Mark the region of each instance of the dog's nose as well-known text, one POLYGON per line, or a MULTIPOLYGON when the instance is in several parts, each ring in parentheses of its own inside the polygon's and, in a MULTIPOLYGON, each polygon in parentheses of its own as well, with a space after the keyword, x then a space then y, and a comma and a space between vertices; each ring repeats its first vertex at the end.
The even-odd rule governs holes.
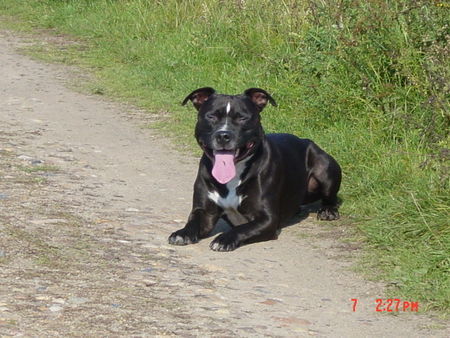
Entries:
POLYGON ((228 144, 231 140, 231 132, 227 131, 218 131, 215 136, 216 142, 220 145, 224 145, 228 144))

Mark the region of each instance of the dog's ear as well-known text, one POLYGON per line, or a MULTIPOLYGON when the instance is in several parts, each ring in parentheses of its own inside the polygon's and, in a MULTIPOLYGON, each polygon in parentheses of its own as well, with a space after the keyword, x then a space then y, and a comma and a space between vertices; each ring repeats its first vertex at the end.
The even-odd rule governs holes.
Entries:
POLYGON ((262 111, 269 101, 273 106, 277 106, 277 105, 274 99, 265 90, 258 88, 248 88, 250 89, 245 90, 244 95, 245 95, 250 98, 252 102, 256 105, 260 113, 262 111))
POLYGON ((210 96, 215 93, 215 89, 214 89, 210 87, 204 87, 195 90, 191 93, 183 100, 182 105, 185 105, 189 99, 197 110, 201 110, 200 109, 202 105, 209 97, 210 96))

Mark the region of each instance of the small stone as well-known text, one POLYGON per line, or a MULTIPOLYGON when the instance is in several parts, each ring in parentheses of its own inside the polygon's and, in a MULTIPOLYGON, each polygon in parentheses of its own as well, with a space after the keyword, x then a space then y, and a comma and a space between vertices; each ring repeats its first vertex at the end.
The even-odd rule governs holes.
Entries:
POLYGON ((32 161, 33 159, 32 157, 25 155, 19 155, 18 158, 25 161, 32 161))
POLYGON ((226 309, 221 309, 217 310, 217 313, 224 315, 229 315, 230 313, 230 311, 226 309))
POLYGON ((6 199, 10 197, 6 194, 2 193, 0 193, 0 201, 2 199, 6 199))
POLYGON ((37 225, 51 224, 66 223, 67 223, 67 220, 63 219, 44 219, 42 220, 31 220, 30 223, 37 225))
POLYGON ((45 301, 49 300, 51 298, 48 296, 36 296, 35 298, 36 300, 45 301))
POLYGON ((57 312, 63 310, 63 307, 59 305, 53 305, 49 307, 49 310, 52 312, 57 312))
POLYGON ((289 324, 306 325, 312 325, 310 324, 312 323, 307 320, 299 318, 293 317, 271 317, 274 318, 276 320, 285 324, 289 324))
POLYGON ((159 284, 156 281, 152 280, 144 280, 143 282, 146 287, 155 286, 153 285, 159 284))
POLYGON ((138 212, 141 210, 134 208, 128 208, 126 209, 125 210, 125 211, 130 212, 138 212))
POLYGON ((72 297, 68 299, 68 303, 77 305, 82 304, 83 304, 89 301, 87 298, 79 297, 72 297))
POLYGON ((280 300, 272 299, 267 299, 266 301, 260 302, 260 304, 271 305, 273 305, 281 303, 281 301, 280 300))
POLYGON ((61 304, 65 304, 66 302, 65 300, 61 298, 56 298, 58 299, 53 299, 52 302, 54 303, 61 304))

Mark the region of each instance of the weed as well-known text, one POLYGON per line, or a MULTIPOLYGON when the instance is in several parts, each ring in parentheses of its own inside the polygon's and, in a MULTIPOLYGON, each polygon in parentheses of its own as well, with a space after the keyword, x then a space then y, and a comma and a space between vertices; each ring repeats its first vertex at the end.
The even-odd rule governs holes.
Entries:
POLYGON ((26 173, 55 173, 59 171, 60 170, 58 167, 50 165, 38 165, 36 166, 19 166, 18 169, 26 173))

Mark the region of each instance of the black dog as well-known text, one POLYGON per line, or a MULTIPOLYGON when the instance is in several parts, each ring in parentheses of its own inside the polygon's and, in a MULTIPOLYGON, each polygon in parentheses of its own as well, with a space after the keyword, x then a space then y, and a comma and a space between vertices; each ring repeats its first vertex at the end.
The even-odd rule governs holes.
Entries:
POLYGON ((232 225, 233 229, 216 237, 210 245, 211 249, 217 251, 231 251, 244 244, 260 241, 276 239, 282 225, 297 213, 301 204, 306 204, 321 199, 322 205, 317 217, 321 220, 334 220, 339 218, 337 196, 341 180, 341 169, 337 162, 309 139, 301 139, 291 134, 271 134, 265 135, 260 122, 260 113, 269 102, 276 107, 274 99, 264 90, 257 88, 249 88, 241 95, 226 95, 216 94, 213 88, 206 87, 195 90, 184 99, 183 106, 190 99, 198 112, 198 120, 195 131, 195 136, 204 153, 201 159, 198 173, 194 188, 193 207, 185 227, 171 234, 169 238, 169 244, 182 245, 191 244, 208 235, 220 217, 224 217, 232 225))

